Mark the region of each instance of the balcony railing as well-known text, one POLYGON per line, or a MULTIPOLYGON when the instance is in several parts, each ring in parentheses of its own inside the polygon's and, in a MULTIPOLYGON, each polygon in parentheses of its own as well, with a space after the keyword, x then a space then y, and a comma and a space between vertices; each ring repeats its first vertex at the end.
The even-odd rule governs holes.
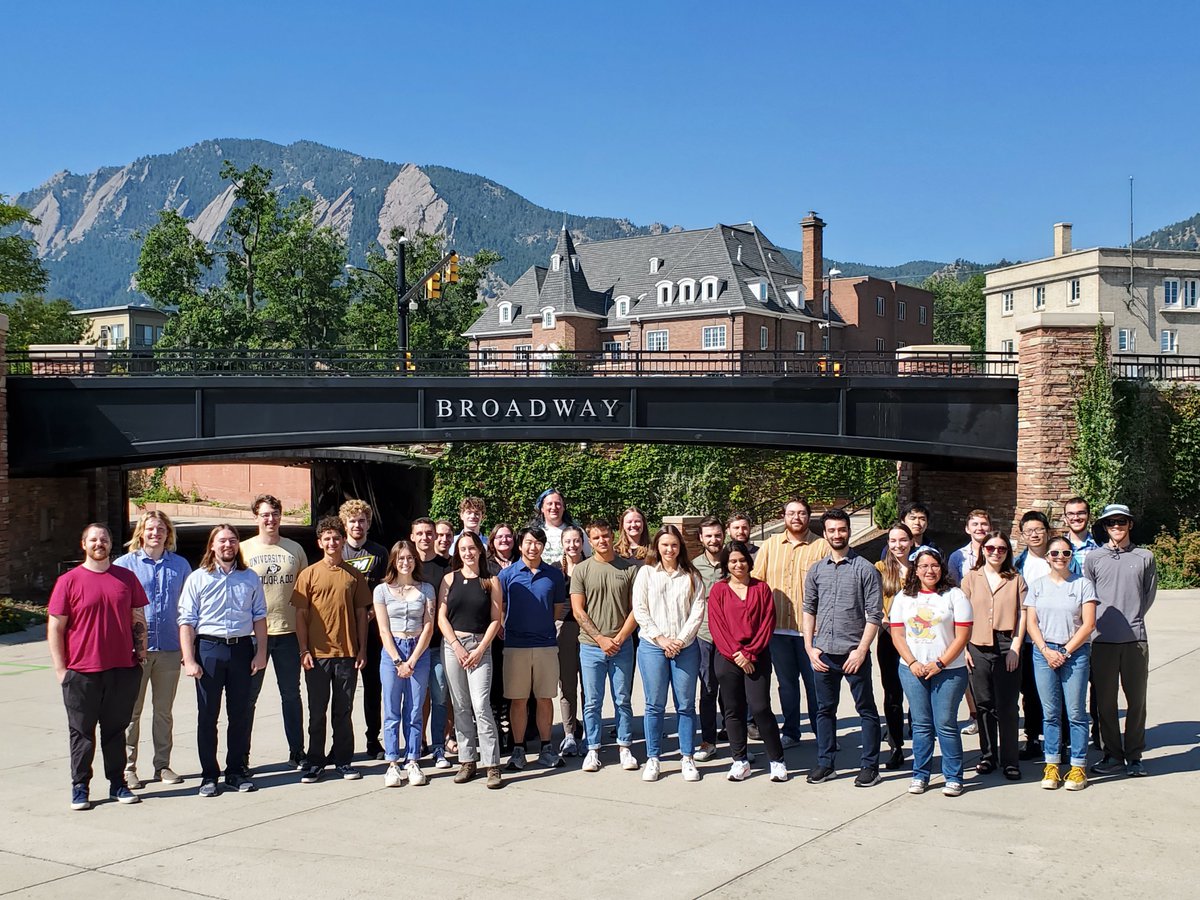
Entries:
POLYGON ((58 348, 7 353, 9 376, 228 376, 333 377, 337 376, 492 377, 718 376, 937 377, 949 376, 1005 378, 1016 377, 1016 356, 1002 353, 908 352, 899 359, 892 353, 871 351, 797 352, 759 351, 657 351, 635 350, 583 351, 477 350, 413 351, 404 362, 394 352, 348 349, 326 350, 248 350, 244 349, 124 350, 58 348))
POLYGON ((1115 354, 1112 358, 1112 371, 1115 378, 1123 380, 1181 381, 1200 381, 1200 356, 1115 354))

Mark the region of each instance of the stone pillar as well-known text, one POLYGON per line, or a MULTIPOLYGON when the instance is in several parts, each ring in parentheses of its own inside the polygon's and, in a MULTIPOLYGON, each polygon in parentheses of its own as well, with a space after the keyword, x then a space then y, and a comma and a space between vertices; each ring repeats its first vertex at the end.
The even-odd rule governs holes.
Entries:
POLYGON ((0 314, 0 595, 11 594, 10 533, 10 492, 7 432, 7 377, 6 344, 9 322, 6 315, 0 314))
POLYGON ((1070 495, 1070 465, 1071 449, 1078 433, 1075 409, 1082 370, 1092 364, 1095 326, 1100 322, 1105 328, 1107 342, 1115 316, 1110 313, 1040 313, 1018 320, 1018 379, 1017 516, 1031 510, 1044 511, 1053 524, 1060 521, 1064 502, 1070 495))

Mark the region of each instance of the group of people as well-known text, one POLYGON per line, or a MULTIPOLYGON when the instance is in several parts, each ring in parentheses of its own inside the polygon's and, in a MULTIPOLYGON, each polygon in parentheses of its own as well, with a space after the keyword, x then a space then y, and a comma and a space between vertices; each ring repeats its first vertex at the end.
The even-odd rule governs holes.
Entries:
POLYGON ((612 695, 617 763, 653 783, 664 771, 667 696, 676 711, 680 776, 694 783, 722 739, 728 742, 731 781, 752 774, 749 739, 762 741, 772 782, 790 780, 784 752, 801 741, 803 695, 818 757, 806 780, 814 785, 837 777, 839 697, 845 680, 862 726, 856 787, 880 783, 880 748, 886 734, 888 770, 905 767, 905 701, 912 735, 912 794, 928 789, 935 740, 942 753, 943 794, 957 797, 965 787, 958 710, 966 694, 982 751, 975 773, 1021 778, 1019 759, 1043 756, 1043 787, 1086 788, 1089 683, 1103 754, 1094 772, 1142 775, 1148 660, 1144 619, 1157 589, 1153 555, 1129 542, 1132 516, 1124 506, 1109 505, 1090 529, 1087 503, 1067 500, 1064 533, 1053 536, 1042 512, 1027 512, 1019 522, 1024 550, 1016 557, 1009 536, 977 509, 966 520, 967 544, 947 557, 927 539, 929 509, 911 503, 889 530, 881 560, 872 564, 850 548, 850 517, 833 508, 810 530, 811 508, 797 497, 782 508, 782 530, 755 546, 748 516, 705 517, 697 527, 701 553, 691 557, 684 533, 669 523, 651 535, 645 516, 632 506, 616 520, 574 525, 561 492, 551 489, 536 498, 533 518, 521 528, 502 522, 484 536, 485 502, 469 496, 459 506, 462 527, 422 517, 389 549, 369 539, 373 510, 361 500, 349 500, 315 527, 321 558, 310 564, 302 547, 280 534, 282 505, 265 494, 252 503, 258 533, 243 542, 232 524, 214 527, 196 570, 175 551, 175 527, 162 511, 140 516, 126 554, 112 560, 113 539, 105 525, 92 524, 83 533, 84 562, 58 579, 50 599, 49 647, 69 719, 73 809, 88 809, 97 729, 112 800, 138 803, 140 718, 149 692, 152 711, 153 778, 172 785, 184 781, 171 767, 173 709, 180 673, 196 680, 200 797, 255 790, 250 758, 255 709, 269 660, 278 685, 289 763, 308 784, 328 775, 357 780, 352 712, 360 681, 368 758, 385 761, 384 785, 425 785, 424 759, 465 784, 483 773, 488 788, 502 787, 502 752, 510 770, 563 767, 564 757, 582 756, 585 773, 603 768, 605 696, 612 695), (646 762, 634 757, 633 678, 641 676, 646 762), (224 766, 218 761, 218 719, 223 701, 227 723, 224 766), (875 703, 874 664, 881 669, 884 723, 875 703), (1127 697, 1124 732, 1117 718, 1118 685, 1127 697), (771 708, 772 677, 777 681, 782 725, 771 708), (1018 703, 1023 697, 1026 744, 1020 750, 1018 703), (551 739, 556 697, 564 736, 551 739), (303 677, 307 698, 307 734, 300 685, 303 677))

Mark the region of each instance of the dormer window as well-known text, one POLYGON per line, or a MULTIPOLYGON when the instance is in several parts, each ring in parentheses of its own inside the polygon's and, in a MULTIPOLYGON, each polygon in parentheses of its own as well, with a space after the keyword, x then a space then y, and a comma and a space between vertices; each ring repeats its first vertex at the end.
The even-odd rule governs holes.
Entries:
POLYGON ((714 276, 707 276, 701 280, 701 299, 704 301, 712 301, 716 299, 719 291, 719 280, 714 276))
POLYGON ((757 278, 748 282, 748 287, 753 297, 761 302, 767 302, 768 294, 768 285, 766 279, 762 278, 757 278))
POLYGON ((629 314, 630 304, 630 298, 626 296, 621 296, 616 299, 615 304, 615 315, 619 318, 627 318, 629 314))
POLYGON ((498 304, 498 314, 500 324, 511 324, 513 316, 513 308, 512 303, 505 301, 498 304))
POLYGON ((551 262, 551 270, 555 272, 560 271, 562 262, 562 259, 561 255, 556 253, 552 255, 551 262))
POLYGON ((665 306, 671 303, 673 291, 673 284, 669 281, 663 281, 656 284, 657 305, 661 306, 665 306))
POLYGON ((696 290, 696 282, 692 279, 682 279, 678 285, 680 302, 689 304, 695 302, 696 290))
POLYGON ((571 261, 572 267, 574 271, 579 271, 580 265, 578 256, 573 254, 571 257, 571 261))
POLYGON ((805 303, 805 299, 803 286, 799 285, 785 287, 785 293, 790 304, 796 309, 803 309, 805 303))
POLYGON ((554 309, 551 307, 547 307, 542 310, 541 322, 543 329, 554 329, 556 321, 554 309))
POLYGON ((657 257, 651 257, 649 260, 649 274, 656 274, 659 272, 664 260, 657 257))

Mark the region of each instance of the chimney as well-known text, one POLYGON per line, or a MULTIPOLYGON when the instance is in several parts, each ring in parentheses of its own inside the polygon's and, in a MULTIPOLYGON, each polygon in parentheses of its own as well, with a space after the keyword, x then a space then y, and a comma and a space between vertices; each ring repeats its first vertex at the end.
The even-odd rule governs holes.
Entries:
POLYGON ((1072 227, 1071 223, 1058 223, 1053 226, 1054 236, 1053 244, 1055 257, 1061 256, 1072 252, 1072 244, 1071 239, 1072 227))
POLYGON ((808 298, 818 299, 822 296, 823 256, 823 231, 825 224, 815 211, 811 211, 801 222, 802 234, 802 278, 808 298))

